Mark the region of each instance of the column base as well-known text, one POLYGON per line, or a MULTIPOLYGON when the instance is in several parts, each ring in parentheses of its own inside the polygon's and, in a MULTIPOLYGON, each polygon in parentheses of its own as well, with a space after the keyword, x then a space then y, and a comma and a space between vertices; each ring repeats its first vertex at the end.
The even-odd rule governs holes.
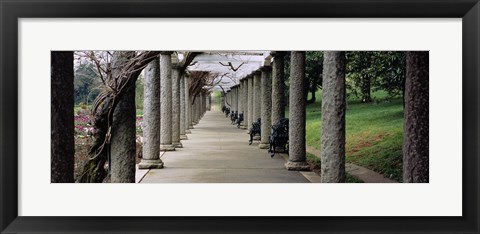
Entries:
POLYGON ((259 136, 255 136, 254 135, 253 140, 257 140, 257 141, 261 139, 261 137, 259 136))
POLYGON ((138 168, 141 169, 162 169, 164 165, 164 163, 159 159, 151 160, 145 159, 141 159, 140 163, 138 164, 138 168))
POLYGON ((183 144, 180 142, 175 142, 171 144, 176 148, 183 148, 183 144))
POLYGON ((188 140, 188 139, 187 135, 180 135, 180 140, 188 140))
POLYGON ((290 171, 310 171, 310 167, 309 167, 308 163, 304 162, 297 162, 287 161, 285 164, 285 168, 290 171))
POLYGON ((189 130, 185 130, 186 135, 187 134, 191 134, 191 131, 189 130))
POLYGON ((160 148, 160 150, 163 151, 175 151, 175 147, 171 144, 164 144, 162 145, 161 143, 160 148))
POLYGON ((269 149, 270 145, 267 143, 260 143, 259 145, 259 149, 269 149))
POLYGON ((194 129, 193 124, 192 124, 187 128, 190 129, 194 129))

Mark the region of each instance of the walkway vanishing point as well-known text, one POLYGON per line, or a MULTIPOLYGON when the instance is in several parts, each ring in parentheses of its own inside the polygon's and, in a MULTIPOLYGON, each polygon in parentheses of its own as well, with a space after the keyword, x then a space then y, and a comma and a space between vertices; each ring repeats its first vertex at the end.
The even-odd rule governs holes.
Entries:
MULTIPOLYGON (((259 141, 254 141, 252 145, 248 145, 248 135, 244 129, 239 129, 230 124, 230 120, 220 111, 207 111, 204 116, 188 136, 188 140, 182 140, 183 148, 178 148, 172 152, 162 152, 161 158, 165 164, 164 169, 137 170, 136 181, 142 183, 310 183, 320 183, 320 177, 313 172, 288 171, 283 167, 289 155, 277 153, 274 158, 270 158, 270 154, 258 148, 259 141)), ((396 183, 396 182, 366 168, 347 163, 346 172, 368 183, 396 183)), ((308 152, 318 156, 318 152, 312 147, 307 147, 308 152)))

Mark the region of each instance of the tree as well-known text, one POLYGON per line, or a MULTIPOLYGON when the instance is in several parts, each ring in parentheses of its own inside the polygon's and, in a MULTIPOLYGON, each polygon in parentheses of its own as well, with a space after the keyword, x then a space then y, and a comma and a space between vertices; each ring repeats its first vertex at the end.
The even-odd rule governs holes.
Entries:
POLYGON ((405 77, 406 70, 405 57, 405 51, 386 51, 384 52, 375 52, 374 60, 373 64, 376 78, 375 86, 375 90, 384 90, 388 92, 389 96, 394 97, 392 96, 404 95, 405 77))
MULTIPOLYGON (((113 113, 113 122, 111 130, 110 151, 110 163, 109 167, 111 176, 110 181, 114 183, 135 183, 135 168, 136 146, 136 121, 135 92, 135 85, 126 88, 124 95, 120 99, 113 113)), ((131 51, 114 51, 112 59, 112 77, 118 77, 126 66, 135 55, 135 52, 131 51)))
POLYGON ((74 182, 74 114, 74 87, 73 83, 74 79, 73 68, 73 51, 67 51, 61 52, 59 51, 52 51, 51 54, 51 183, 69 183, 74 182))
POLYGON ((372 102, 371 90, 382 90, 387 91, 390 97, 392 97, 403 94, 405 75, 405 52, 399 51, 358 51, 354 52, 347 52, 347 80, 350 82, 347 85, 351 93, 357 96, 361 95, 362 102, 372 102))
MULTIPOLYGON (((374 60, 375 52, 369 51, 355 51, 346 53, 347 61, 347 71, 349 78, 353 83, 355 87, 360 89, 361 99, 362 102, 367 103, 372 101, 371 94, 371 86, 372 80, 375 76, 374 66, 372 66, 373 60, 374 60)), ((356 90, 353 90, 356 95, 356 90)))
POLYGON ((119 102, 129 88, 134 87, 137 79, 143 68, 160 54, 160 51, 145 51, 136 53, 134 57, 128 60, 128 62, 123 64, 122 70, 113 77, 111 63, 101 63, 93 52, 85 54, 95 62, 99 71, 101 71, 100 76, 105 86, 95 100, 92 108, 93 122, 95 130, 94 136, 95 140, 90 150, 90 159, 84 166, 82 174, 78 181, 84 182, 102 183, 108 173, 105 170, 105 163, 109 156, 111 133, 111 127, 113 123, 113 113, 119 102))
POLYGON ((308 90, 311 94, 311 99, 306 102, 308 103, 315 103, 316 99, 315 93, 322 85, 323 62, 323 51, 307 51, 306 54, 305 75, 307 80, 308 90))
POLYGON ((403 181, 407 183, 429 183, 429 88, 429 51, 406 52, 406 70, 405 93, 404 124, 403 162, 403 181))
POLYGON ((75 103, 78 104, 82 102, 87 104, 97 96, 99 92, 99 88, 101 84, 101 82, 97 75, 95 65, 90 62, 84 62, 77 67, 75 71, 74 86, 74 91, 75 103))

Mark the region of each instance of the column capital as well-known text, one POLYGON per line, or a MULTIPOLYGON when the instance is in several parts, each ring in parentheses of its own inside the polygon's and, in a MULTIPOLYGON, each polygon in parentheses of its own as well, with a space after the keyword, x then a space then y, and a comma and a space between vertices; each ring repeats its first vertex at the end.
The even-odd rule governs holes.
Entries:
POLYGON ((255 75, 261 75, 261 73, 260 69, 255 71, 252 73, 255 75))
POLYGON ((163 51, 159 53, 162 55, 170 55, 174 52, 172 51, 163 51))

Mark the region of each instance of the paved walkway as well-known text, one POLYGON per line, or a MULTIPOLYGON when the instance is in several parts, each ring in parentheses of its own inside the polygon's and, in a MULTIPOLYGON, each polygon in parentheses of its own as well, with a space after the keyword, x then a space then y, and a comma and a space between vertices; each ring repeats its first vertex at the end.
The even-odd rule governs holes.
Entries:
POLYGON ((137 181, 144 183, 298 183, 319 182, 319 176, 312 172, 287 171, 284 167, 285 157, 278 153, 273 159, 266 150, 258 149, 258 141, 254 141, 253 145, 248 145, 249 136, 244 129, 239 129, 230 123, 223 113, 218 111, 208 111, 188 136, 188 140, 182 140, 183 148, 176 149, 176 151, 163 153, 161 158, 164 162, 166 168, 150 170, 137 170, 137 181))
MULTIPOLYGON (((192 134, 188 134, 188 140, 181 140, 184 148, 180 148, 173 152, 162 152, 162 159, 165 164, 165 168, 152 170, 137 170, 136 177, 136 182, 147 183, 303 183, 307 182, 320 183, 320 176, 313 172, 304 172, 288 171, 283 167, 289 155, 283 154, 278 154, 273 158, 264 150, 258 149, 258 141, 254 141, 252 145, 248 145, 248 135, 245 130, 236 128, 236 126, 230 124, 230 120, 226 118, 224 114, 218 111, 208 111, 195 127, 195 129, 191 129, 192 134)), ((380 174, 366 168, 354 164, 346 163, 346 172, 367 183, 397 183, 392 180, 384 177, 380 174)), ((306 151, 319 157, 320 151, 308 145, 306 151)))

